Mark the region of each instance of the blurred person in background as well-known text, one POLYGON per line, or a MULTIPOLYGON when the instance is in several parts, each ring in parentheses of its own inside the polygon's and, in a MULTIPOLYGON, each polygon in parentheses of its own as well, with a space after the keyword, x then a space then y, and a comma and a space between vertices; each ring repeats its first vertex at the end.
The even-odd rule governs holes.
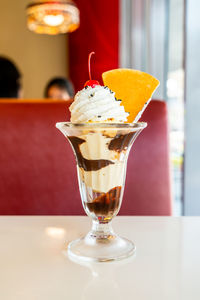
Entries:
POLYGON ((63 77, 55 77, 49 81, 45 89, 45 93, 44 94, 45 98, 58 99, 68 100, 73 98, 74 96, 74 88, 72 83, 70 80, 63 77))
POLYGON ((22 98, 21 76, 21 74, 17 67, 12 60, 9 59, 3 56, 0 56, 0 98, 22 98))

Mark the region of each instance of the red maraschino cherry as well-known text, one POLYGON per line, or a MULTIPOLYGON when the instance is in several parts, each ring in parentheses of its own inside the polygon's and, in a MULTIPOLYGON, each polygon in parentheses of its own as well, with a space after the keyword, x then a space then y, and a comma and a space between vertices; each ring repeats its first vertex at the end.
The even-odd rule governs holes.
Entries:
POLYGON ((95 52, 91 52, 88 57, 88 66, 89 78, 91 78, 87 81, 86 82, 84 86, 84 87, 89 86, 91 86, 93 88, 98 85, 100 85, 100 83, 96 80, 92 80, 91 77, 91 69, 90 65, 91 57, 94 53, 95 55, 95 52))

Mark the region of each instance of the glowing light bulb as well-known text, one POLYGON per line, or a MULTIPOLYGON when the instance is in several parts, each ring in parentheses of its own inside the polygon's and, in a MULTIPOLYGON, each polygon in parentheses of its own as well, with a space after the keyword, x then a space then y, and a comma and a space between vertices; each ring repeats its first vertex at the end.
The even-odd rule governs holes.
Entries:
POLYGON ((47 25, 52 26, 58 26, 62 24, 64 20, 64 16, 60 14, 56 15, 45 15, 43 19, 43 20, 47 25))

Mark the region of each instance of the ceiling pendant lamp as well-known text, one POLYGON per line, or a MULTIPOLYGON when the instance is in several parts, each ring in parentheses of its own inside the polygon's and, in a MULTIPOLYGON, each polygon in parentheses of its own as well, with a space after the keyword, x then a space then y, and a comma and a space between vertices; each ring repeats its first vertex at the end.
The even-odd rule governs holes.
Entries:
POLYGON ((29 4, 26 9, 27 15, 27 25, 30 30, 36 33, 54 35, 62 33, 72 32, 76 30, 79 26, 80 21, 79 14, 79 10, 73 0, 64 0, 62 1, 46 1, 34 2, 29 4))

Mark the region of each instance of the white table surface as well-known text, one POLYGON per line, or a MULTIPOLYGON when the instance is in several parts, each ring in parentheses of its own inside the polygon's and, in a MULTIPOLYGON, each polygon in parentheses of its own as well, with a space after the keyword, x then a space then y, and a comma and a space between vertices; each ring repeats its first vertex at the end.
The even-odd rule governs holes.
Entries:
POLYGON ((195 300, 200 299, 200 217, 184 217, 180 218, 168 217, 116 217, 112 224, 117 233, 134 241, 137 247, 137 252, 135 257, 114 263, 104 263, 80 265, 69 260, 65 250, 66 243, 86 233, 90 228, 91 223, 89 217, 56 217, 28 217, 0 217, 0 300, 7 300, 84 300, 114 299, 158 300, 195 300))

